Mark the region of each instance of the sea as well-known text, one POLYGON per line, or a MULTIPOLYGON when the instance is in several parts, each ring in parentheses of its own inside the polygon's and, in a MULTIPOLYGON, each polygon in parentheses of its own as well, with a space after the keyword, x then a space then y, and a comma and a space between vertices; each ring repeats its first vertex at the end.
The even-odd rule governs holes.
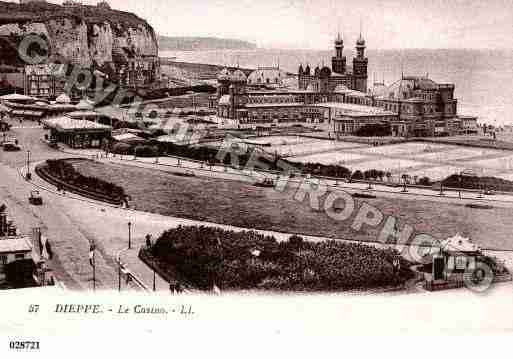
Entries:
MULTIPOLYGON (((379 50, 368 49, 367 54, 369 61, 369 87, 375 82, 384 82, 389 85, 401 78, 401 74, 427 76, 437 82, 456 84, 455 95, 459 102, 458 114, 478 116, 479 122, 499 126, 513 124, 513 50, 443 49, 439 50, 425 49, 379 50)), ((278 66, 288 72, 296 73, 300 63, 308 64, 312 67, 326 65, 330 66, 334 51, 262 49, 248 50, 172 51, 161 51, 161 56, 174 57, 179 61, 233 66, 238 65, 245 68, 256 68, 260 66, 278 66)), ((348 65, 352 64, 352 51, 345 49, 348 65)))

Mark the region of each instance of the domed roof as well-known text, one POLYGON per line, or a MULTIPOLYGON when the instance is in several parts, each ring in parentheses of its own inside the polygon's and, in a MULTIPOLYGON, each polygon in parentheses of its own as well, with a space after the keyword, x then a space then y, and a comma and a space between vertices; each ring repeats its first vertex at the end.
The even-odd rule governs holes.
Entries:
POLYGON ((369 89, 369 93, 374 96, 378 97, 382 97, 386 96, 387 92, 388 89, 386 85, 382 83, 376 83, 369 89))
POLYGON ((334 90, 335 93, 344 93, 350 91, 348 87, 344 85, 340 84, 336 86, 334 90))
MULTIPOLYGON (((284 79, 287 77, 285 72, 277 68, 272 68, 260 68, 254 71, 249 75, 247 79, 249 84, 270 84, 281 85, 284 79)), ((303 69, 301 65, 299 71, 302 73, 303 69)))
POLYGON ((231 80, 234 82, 246 82, 247 80, 247 78, 245 74, 239 69, 237 69, 232 75, 232 76, 231 80))
POLYGON ((328 78, 331 76, 331 72, 332 73, 330 68, 326 66, 324 66, 319 72, 319 76, 322 78, 328 78))
POLYGON ((386 93, 388 93, 386 97, 395 99, 404 100, 412 98, 416 96, 415 91, 420 89, 421 90, 436 90, 438 87, 437 83, 430 79, 422 77, 408 76, 410 77, 404 77, 388 87, 386 93))
POLYGON ((67 104, 71 103, 71 99, 70 98, 67 94, 64 93, 60 95, 56 98, 56 103, 61 104, 67 104))
POLYGON ((225 68, 218 74, 217 79, 220 81, 230 81, 231 79, 231 74, 227 68, 225 68))

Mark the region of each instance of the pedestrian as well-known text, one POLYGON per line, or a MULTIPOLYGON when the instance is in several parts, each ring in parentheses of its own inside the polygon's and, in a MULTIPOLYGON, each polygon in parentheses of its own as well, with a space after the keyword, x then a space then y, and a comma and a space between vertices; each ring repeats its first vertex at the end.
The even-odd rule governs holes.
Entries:
POLYGON ((170 281, 169 286, 169 287, 171 294, 175 295, 176 293, 176 281, 172 281, 174 280, 170 281))
POLYGON ((179 294, 183 292, 183 289, 179 281, 178 283, 177 281, 175 289, 177 294, 179 294))

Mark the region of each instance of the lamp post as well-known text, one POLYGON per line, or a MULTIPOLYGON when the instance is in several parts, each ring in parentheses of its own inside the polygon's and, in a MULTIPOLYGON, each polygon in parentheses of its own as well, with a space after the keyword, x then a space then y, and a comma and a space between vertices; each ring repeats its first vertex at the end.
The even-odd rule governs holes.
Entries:
POLYGON ((156 277, 155 264, 153 263, 153 290, 155 293, 156 289, 156 277))
POLYGON ((462 199, 462 173, 460 170, 459 177, 459 199, 462 199))
POLYGON ((131 249, 131 228, 132 224, 129 220, 128 225, 128 249, 131 249))
POLYGON ((121 262, 119 256, 118 259, 118 292, 121 292, 121 262))
POLYGON ((27 168, 26 179, 29 180, 31 179, 30 166, 30 150, 27 150, 27 168))

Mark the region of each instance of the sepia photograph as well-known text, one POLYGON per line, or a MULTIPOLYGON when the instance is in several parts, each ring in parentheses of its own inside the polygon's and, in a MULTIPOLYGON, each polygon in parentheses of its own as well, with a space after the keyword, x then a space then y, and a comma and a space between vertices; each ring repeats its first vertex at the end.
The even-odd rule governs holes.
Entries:
MULTIPOLYGON (((144 343, 183 337, 192 355, 240 356, 231 344, 226 349, 215 338, 256 347, 246 357, 265 347, 269 356, 331 356, 337 352, 300 349, 302 340, 362 334, 510 334, 513 330, 513 4, 508 0, 172 0, 96 0, 72 1, 21 0, 0 2, 0 318, 0 354, 37 353, 55 356, 64 350, 58 338, 67 337, 69 350, 113 350, 120 345, 127 354, 149 355, 144 343), (283 352, 278 346, 296 342, 283 352), (93 349, 85 343, 98 337, 93 349)), ((378 347, 358 341, 344 345, 369 346, 367 356, 385 356, 378 347)), ((490 346, 483 344, 469 352, 474 355, 490 346)), ((450 350, 460 349, 455 340, 446 342, 450 350)), ((406 350, 393 356, 411 356, 406 350)), ((348 354, 362 355, 358 348, 348 354)))

